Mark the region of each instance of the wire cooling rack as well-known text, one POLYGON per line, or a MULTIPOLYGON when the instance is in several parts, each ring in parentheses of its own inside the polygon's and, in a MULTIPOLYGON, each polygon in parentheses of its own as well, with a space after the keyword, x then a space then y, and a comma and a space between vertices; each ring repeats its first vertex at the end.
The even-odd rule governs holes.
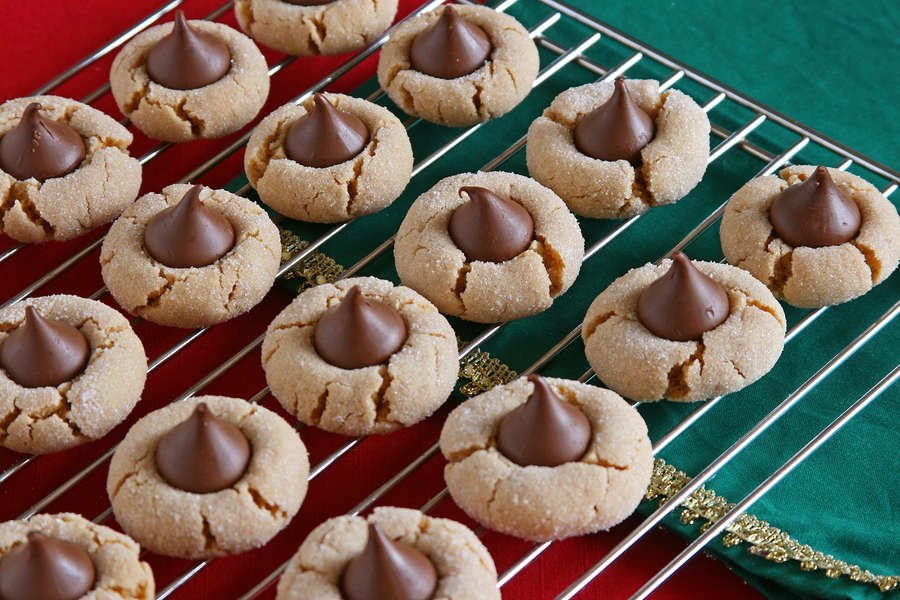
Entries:
MULTIPOLYGON (((533 23, 525 23, 542 53, 542 69, 533 86, 549 99, 569 85, 624 76, 653 76, 661 81, 661 90, 676 86, 695 98, 709 115, 716 142, 709 156, 710 165, 741 153, 765 164, 756 174, 772 174, 799 154, 842 169, 849 169, 882 186, 884 195, 891 196, 900 184, 900 174, 772 110, 557 0, 505 0, 494 8, 512 12, 520 5, 540 5, 546 16, 533 23), (554 31, 575 26, 585 29, 588 34, 574 46, 554 42, 554 31), (602 63, 598 56, 616 59, 611 67, 602 63)), ((866 328, 783 400, 774 400, 772 409, 673 496, 642 521, 556 598, 572 599, 669 514, 889 324, 900 311, 900 302, 895 302, 870 322, 860 324, 866 328)), ((401 114, 419 156, 429 142, 431 149, 415 164, 406 203, 443 175, 458 171, 459 152, 475 155, 491 152, 491 159, 479 165, 484 171, 499 168, 522 171, 523 134, 534 115, 516 120, 512 138, 476 133, 493 125, 481 124, 460 130, 438 129, 401 114)), ((840 415, 644 585, 632 598, 645 598, 740 515, 900 377, 900 366, 896 366, 840 415)), ((353 221, 335 226, 306 226, 278 218, 279 224, 309 236, 309 244, 281 265, 278 276, 285 276, 329 243, 341 243, 345 251, 370 250, 361 256, 358 251, 340 277, 349 277, 388 258, 394 236, 367 236, 363 245, 353 221)), ((114 447, 93 458, 21 514, 23 518, 56 506, 88 480, 103 476, 114 447)), ((638 222, 660 218, 657 210, 622 221, 583 224, 588 245, 584 257, 586 267, 638 222)), ((401 459, 406 464, 349 510, 349 515, 368 511, 439 453, 436 441, 421 452, 401 459)), ((184 2, 173 0, 33 93, 47 93, 124 43, 184 2)), ((465 340, 458 355, 461 361, 494 340, 524 331, 522 324, 496 325, 481 329, 454 320, 455 327, 465 340)), ((194 395, 243 363, 263 343, 261 333, 171 401, 178 401, 194 395)), ((667 257, 701 237, 722 216, 724 201, 713 210, 686 199, 679 204, 689 204, 693 227, 660 258, 667 257)), ((102 237, 87 244, 10 298, 6 305, 31 296, 89 256, 102 242, 102 237)), ((297 103, 348 75, 385 42, 390 31, 292 100, 297 103)), ((653 452, 658 453, 705 416, 723 398, 719 396, 685 412, 683 420, 654 439, 653 452)), ((563 322, 564 328, 577 325, 522 370, 523 375, 544 369, 579 339, 581 308, 578 317, 563 322)), ((158 598, 179 597, 178 591, 213 561, 200 561, 173 577, 161 578, 154 557, 149 557, 157 574, 158 598)), ((148 371, 151 376, 212 329, 204 328, 192 332, 150 360, 148 371)), ((185 175, 179 182, 194 181, 242 149, 249 136, 248 132, 185 175)), ((549 542, 532 546, 499 575, 499 586, 504 586, 538 559, 553 545, 549 542)), ((344 438, 310 470, 310 481, 319 478, 364 440, 344 438)), ((27 456, 10 463, 0 474, 0 486, 9 486, 48 457, 27 456)), ((233 597, 247 600, 269 593, 285 565, 261 573, 251 589, 234 592, 233 597)), ((786 341, 788 346, 828 309, 793 313, 786 341)), ((404 211, 399 210, 384 219, 384 224, 363 232, 395 231, 404 211)), ((0 265, 21 253, 38 251, 17 243, 0 252, 0 265)), ((139 158, 145 168, 173 145, 163 142, 139 158)), ((447 498, 446 487, 429 498, 420 509, 430 512, 447 498)), ((108 522, 112 513, 105 498, 98 500, 96 522, 108 522)), ((106 83, 81 100, 90 104, 105 95, 110 87, 106 83)), ((289 57, 269 67, 272 78, 296 59, 289 57)), ((231 188, 254 197, 240 174, 231 188)), ((233 6, 229 1, 205 17, 217 20, 233 6)), ((375 88, 367 98, 395 109, 375 88)), ((417 15, 443 3, 432 0, 412 12, 417 15)), ((264 386, 250 400, 259 403, 270 395, 264 386)), ((591 382, 595 375, 588 369, 578 379, 591 382)), ((255 331, 263 332, 269 321, 255 322, 255 331)), ((619 274, 644 260, 618 266, 619 274)), ((90 296, 95 299, 107 296, 103 287, 90 296)), ((437 427, 432 426, 428 434, 435 440, 437 427)), ((178 568, 167 564, 166 574, 178 568)), ((140 403, 136 412, 149 410, 140 403)), ((300 539, 289 542, 295 549, 300 539)))

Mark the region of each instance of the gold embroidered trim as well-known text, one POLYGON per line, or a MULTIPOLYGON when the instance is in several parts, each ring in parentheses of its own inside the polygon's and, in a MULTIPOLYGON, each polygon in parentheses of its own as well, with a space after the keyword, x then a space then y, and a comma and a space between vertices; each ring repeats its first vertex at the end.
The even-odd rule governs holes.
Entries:
MULTIPOLYGON (((823 571, 826 576, 834 579, 845 576, 854 581, 873 585, 885 593, 900 588, 900 576, 876 575, 856 565, 852 565, 800 543, 782 530, 745 512, 729 525, 721 540, 728 548, 747 542, 749 553, 777 563, 797 562, 803 571, 823 571)), ((519 374, 503 362, 486 352, 476 349, 460 361, 460 378, 469 380, 461 385, 460 390, 466 397, 472 397, 499 385, 513 381, 519 374)), ((701 532, 723 517, 735 505, 703 485, 682 503, 681 522, 691 526, 698 518, 705 521, 700 528, 701 532)), ((284 279, 299 279, 300 290, 336 280, 344 270, 343 266, 321 252, 315 252, 284 275, 284 279)), ((647 500, 658 499, 661 505, 685 486, 691 478, 657 457, 654 464, 654 470, 646 496, 647 500)), ((282 262, 287 261, 310 244, 287 229, 281 229, 282 251, 282 262)), ((460 349, 467 344, 457 338, 460 349)))
MULTIPOLYGON (((299 291, 321 284, 336 280, 344 272, 344 267, 323 253, 314 252, 282 276, 286 279, 299 279, 299 291)), ((282 248, 282 254, 281 263, 285 262, 307 247, 310 243, 300 238, 289 229, 280 229, 282 248)))
MULTIPOLYGON (((834 579, 845 576, 853 581, 875 585, 881 592, 887 592, 900 588, 900 576, 876 575, 856 565, 852 565, 800 543, 782 530, 745 512, 726 528, 727 533, 722 535, 722 541, 726 547, 733 547, 745 542, 749 544, 747 551, 752 554, 777 563, 792 561, 798 562, 803 571, 823 571, 826 576, 834 579)), ((706 520, 699 529, 704 532, 736 505, 711 490, 702 486, 682 502, 681 523, 691 525, 698 519, 706 520)), ((662 505, 685 486, 691 478, 658 457, 654 463, 653 475, 646 496, 650 500, 658 498, 662 505)))

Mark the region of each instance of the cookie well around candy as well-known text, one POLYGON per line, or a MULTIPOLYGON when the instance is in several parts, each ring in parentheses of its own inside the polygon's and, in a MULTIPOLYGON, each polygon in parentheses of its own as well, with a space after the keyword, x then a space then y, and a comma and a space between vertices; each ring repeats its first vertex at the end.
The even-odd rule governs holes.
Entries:
POLYGON ((111 227, 102 246, 100 259, 103 278, 113 297, 128 312, 163 325, 189 328, 204 327, 233 318, 249 310, 261 301, 273 284, 281 259, 280 233, 265 211, 252 201, 226 191, 175 183, 158 193, 147 193, 131 206, 111 227))
POLYGON ((430 415, 447 400, 455 385, 459 369, 455 334, 447 321, 432 304, 411 289, 371 277, 358 277, 320 285, 303 292, 271 322, 262 345, 262 362, 271 391, 285 409, 306 424, 346 435, 385 433, 417 423, 430 415))
POLYGON ((376 212, 390 205, 403 191, 409 181, 413 163, 412 149, 405 129, 399 119, 386 109, 365 100, 339 94, 328 94, 310 96, 301 104, 286 104, 262 120, 253 131, 244 156, 244 167, 249 180, 265 204, 285 216, 309 222, 334 223, 376 212))
POLYGON ((431 598, 499 600, 496 569, 489 553, 471 530, 453 520, 430 517, 417 510, 391 507, 376 507, 369 516, 342 516, 329 519, 310 532, 288 565, 278 584, 277 600, 371 600, 382 598, 401 600, 427 600, 431 598))
POLYGON ((149 28, 131 39, 117 55, 111 67, 110 82, 112 93, 121 112, 149 137, 174 142, 222 137, 239 129, 251 121, 262 107, 268 95, 269 87, 268 68, 264 57, 249 38, 224 24, 203 20, 187 20, 179 9, 174 21, 149 28))
POLYGON ((784 347, 785 317, 781 306, 768 289, 744 270, 728 265, 690 260, 679 251, 673 258, 633 269, 617 279, 595 298, 588 310, 581 331, 587 358, 600 380, 611 389, 632 400, 645 402, 666 399, 683 402, 704 400, 737 391, 759 379, 773 367, 784 347))
POLYGON ((125 318, 117 311, 99 302, 74 296, 57 295, 27 299, 0 310, 0 440, 0 444, 14 451, 41 454, 59 451, 101 438, 127 417, 141 396, 146 377, 147 361, 142 344, 125 318))
POLYGON ((0 199, 4 207, 0 221, 0 231, 21 242, 42 242, 75 238, 116 218, 137 196, 141 181, 141 165, 127 151, 134 137, 127 129, 105 114, 89 106, 67 98, 45 95, 10 100, 0 105, 0 199))
POLYGON ((140 547, 133 539, 108 527, 96 524, 76 514, 63 513, 59 514, 38 514, 26 519, 0 523, 0 598, 31 600, 75 600, 79 598, 114 598, 124 600, 153 600, 155 592, 154 576, 149 565, 140 560, 140 547))
POLYGON ((900 218, 894 205, 871 184, 858 176, 835 169, 805 165, 784 168, 776 175, 755 178, 744 185, 728 201, 720 228, 720 239, 725 256, 730 263, 747 270, 769 287, 776 296, 795 306, 813 308, 846 302, 864 294, 890 276, 900 260, 900 218))
POLYGON ((630 515, 641 501, 649 483, 652 469, 652 453, 646 425, 638 412, 614 392, 573 381, 531 375, 494 388, 464 402, 450 413, 441 432, 440 449, 448 462, 443 473, 452 498, 467 514, 487 527, 514 536, 536 541, 554 540, 608 529, 630 515))
POLYGON ((479 322, 502 322, 529 316, 544 311, 572 285, 580 269, 585 245, 577 221, 557 195, 532 179, 512 173, 480 172, 455 175, 441 180, 415 200, 399 228, 394 249, 396 269, 402 281, 429 299, 444 313, 479 322))
POLYGON ((299 56, 334 55, 354 51, 374 42, 393 22, 398 6, 398 0, 235 0, 235 14, 241 29, 261 44, 290 55, 299 56))
POLYGON ((646 212, 650 208, 674 202, 688 194, 702 179, 708 162, 710 125, 705 112, 692 98, 677 90, 659 91, 659 82, 652 80, 619 80, 576 86, 560 93, 528 129, 526 156, 530 175, 559 194, 573 212, 583 216, 598 218, 625 218, 646 212))
POLYGON ((475 5, 446 5, 412 18, 398 26, 382 49, 378 66, 378 81, 394 102, 409 114, 443 125, 456 127, 470 125, 498 117, 510 111, 529 94, 539 67, 539 58, 536 47, 525 28, 512 17, 487 7, 475 5))
POLYGON ((306 494, 309 466, 306 450, 295 429, 272 411, 240 399, 214 396, 201 396, 168 405, 145 416, 133 425, 113 456, 107 481, 107 490, 117 520, 124 530, 152 552, 186 558, 203 558, 243 552, 263 545, 287 525, 297 512, 306 494), (179 522, 179 527, 159 527, 159 523, 179 522))

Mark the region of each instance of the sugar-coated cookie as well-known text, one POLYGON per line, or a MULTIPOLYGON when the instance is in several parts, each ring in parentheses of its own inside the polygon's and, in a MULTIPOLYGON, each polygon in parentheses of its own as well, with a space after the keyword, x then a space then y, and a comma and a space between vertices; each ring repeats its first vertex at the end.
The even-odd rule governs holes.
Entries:
POLYGON ((139 129, 152 138, 173 142, 222 137, 239 129, 251 121, 263 106, 269 91, 268 68, 264 57, 250 38, 224 24, 202 20, 185 21, 179 10, 175 22, 154 26, 137 35, 123 47, 113 62, 110 74, 111 90, 119 108, 139 129), (155 51, 162 46, 164 51, 158 51, 158 62, 153 60, 155 51))
POLYGON ((42 242, 75 238, 116 218, 137 196, 141 183, 142 171, 139 162, 127 153, 134 136, 109 116, 87 105, 68 98, 45 95, 10 100, 0 105, 0 231, 21 242, 42 242))
POLYGON ((456 382, 459 367, 455 334, 447 321, 432 304, 411 289, 372 277, 359 277, 317 286, 303 292, 271 322, 262 345, 262 362, 271 391, 285 409, 306 424, 346 435, 385 433, 417 423, 428 416, 446 401, 456 382))
POLYGON ((441 433, 440 448, 448 462, 443 473, 453 500, 473 518, 488 527, 507 534, 536 541, 554 540, 608 529, 630 515, 642 499, 650 480, 653 459, 646 425, 638 412, 614 392, 569 380, 531 376, 496 387, 461 404, 449 414, 441 433), (580 427, 580 439, 568 439, 580 427), (578 428, 573 416, 583 421, 578 428), (574 414, 560 416, 564 410, 574 414))
POLYGON ((593 83, 571 88, 558 95, 547 109, 530 126, 527 139, 526 156, 530 175, 556 192, 576 214, 596 218, 625 218, 646 212, 652 207, 672 203, 688 194, 701 180, 708 162, 710 125, 706 114, 692 98, 677 90, 659 91, 659 82, 654 80, 619 80, 593 83), (634 117, 643 114, 648 122, 642 122, 634 117), (579 130, 585 122, 586 131, 579 130))
MULTIPOLYGON (((720 240, 726 258, 730 263, 747 270, 771 289, 774 294, 794 306, 812 308, 841 303, 862 295, 886 279, 896 269, 900 255, 900 220, 896 207, 871 184, 858 176, 835 169, 805 165, 783 168, 778 175, 755 178, 744 185, 729 199, 720 228, 720 240), (773 204, 789 187, 800 193, 811 186, 809 191, 822 190, 821 198, 812 197, 812 203, 826 208, 825 214, 841 214, 830 210, 828 203, 842 200, 828 195, 839 195, 856 206, 854 228, 841 237, 804 240, 802 231, 790 231, 790 222, 783 225, 790 240, 783 239, 769 217, 773 204)), ((831 224, 820 220, 813 228, 838 235, 831 224)), ((814 211, 806 215, 817 219, 820 213, 814 211)))
POLYGON ((526 29, 512 17, 487 7, 475 5, 446 5, 410 19, 397 27, 381 51, 377 72, 379 83, 393 101, 407 113, 438 124, 456 127, 470 125, 498 117, 510 111, 529 94, 539 69, 538 52, 526 29), (459 56, 447 53, 455 49, 462 51, 459 56), (472 39, 478 39, 480 48, 473 43, 472 39))
POLYGON ((369 593, 377 593, 387 581, 403 582, 410 598, 439 598, 445 600, 500 600, 496 570, 491 556, 473 532, 460 523, 447 519, 429 517, 418 510, 390 507, 376 507, 368 517, 342 516, 329 519, 310 532, 288 565, 278 584, 277 600, 340 600, 349 597, 345 592, 350 586, 367 586, 369 593))
POLYGON ((298 56, 331 55, 344 53, 359 49, 371 43, 389 27, 396 14, 399 0, 331 0, 290 2, 289 0, 235 0, 235 15, 242 30, 260 43, 287 54, 298 56))
POLYGON ((580 269, 584 248, 584 242, 577 221, 557 195, 533 180, 517 174, 501 172, 481 172, 455 175, 443 179, 416 199, 400 226, 394 250, 397 272, 404 283, 429 299, 444 313, 479 322, 497 322, 514 320, 542 312, 572 285, 580 269), (526 225, 511 228, 511 215, 524 209, 526 225), (485 240, 494 239, 495 247, 462 249, 467 243, 463 237, 472 237, 468 244, 478 246, 485 240), (500 238, 510 243, 509 248, 500 248, 500 238))
POLYGON ((155 596, 155 585, 152 570, 148 564, 140 560, 140 547, 133 539, 108 527, 96 524, 75 513, 37 514, 25 520, 8 521, 0 524, 0 598, 40 598, 77 597, 83 600, 152 600, 155 596))
POLYGON ((146 379, 147 362, 142 344, 127 321, 119 312, 100 302, 74 296, 56 295, 22 300, 0 311, 0 444, 15 451, 42 454, 58 451, 101 438, 127 417, 139 399, 146 379), (46 348, 54 348, 54 354, 47 353, 46 348), (50 371, 52 380, 44 380, 50 371))
POLYGON ((185 558, 204 558, 238 553, 264 545, 291 521, 306 495, 309 466, 306 449, 295 429, 272 411, 240 399, 215 396, 200 396, 171 404, 147 415, 134 424, 113 455, 107 481, 107 490, 117 522, 143 546, 156 553, 185 558), (216 449, 214 458, 198 449, 216 449), (160 523, 178 523, 177 527, 161 527, 160 523))

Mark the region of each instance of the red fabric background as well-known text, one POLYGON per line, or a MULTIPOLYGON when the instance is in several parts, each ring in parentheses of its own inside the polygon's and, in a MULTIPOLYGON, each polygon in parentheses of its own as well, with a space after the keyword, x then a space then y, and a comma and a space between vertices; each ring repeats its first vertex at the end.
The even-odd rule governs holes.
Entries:
MULTIPOLYGON (((305 503, 291 525, 263 549, 213 562, 171 597, 205 599, 238 597, 293 554, 308 531, 328 517, 344 513, 436 441, 446 409, 425 422, 390 436, 364 440, 311 483, 305 503)), ((0 101, 25 96, 153 11, 163 0, 99 1, 88 3, 54 0, 42 3, 39 17, 34 3, 16 2, 6 5, 3 23, 4 57, 0 64, 0 101)), ((130 418, 104 439, 70 451, 39 458, 0 487, 0 521, 12 519, 88 465, 121 438, 137 418, 169 402, 259 334, 278 311, 290 301, 290 295, 277 287, 260 306, 237 320, 214 328, 150 376, 142 400, 130 418)), ((505 598, 552 598, 595 562, 640 521, 634 517, 608 533, 582 537, 555 544, 502 589, 505 598)), ((651 533, 581 594, 584 598, 625 598, 684 547, 684 542, 661 528, 651 533)), ((711 557, 695 558, 655 594, 656 598, 757 599, 761 596, 711 557)), ((0 302, 7 299, 103 232, 99 231, 72 242, 29 247, 0 267, 0 302)), ((174 147, 145 166, 142 193, 157 190, 174 181, 232 141, 238 133, 221 140, 195 142, 174 147)), ((347 58, 299 59, 275 76, 263 116, 303 91, 347 58)), ((432 458, 377 504, 418 507, 443 488, 441 456, 432 458)), ((53 504, 47 512, 75 511, 93 519, 107 508, 106 464, 53 504)), ((258 392, 265 384, 256 350, 203 391, 247 398, 258 392)), ((42 289, 38 294, 67 293, 89 296, 102 286, 96 251, 42 289)), ((80 99, 106 80, 114 51, 51 92, 80 99)), ((482 537, 501 573, 531 547, 530 543, 487 531, 482 537)), ((185 336, 188 332, 142 322, 135 327, 151 360, 185 336)), ((308 427, 301 432, 314 466, 346 439, 308 427)), ((194 563, 147 554, 160 590, 194 563)), ((227 183, 242 167, 240 150, 201 178, 201 183, 215 187, 227 183)), ((374 56, 329 88, 335 91, 350 91, 374 73, 374 56)), ((200 18, 218 7, 221 0, 192 0, 184 5, 187 18, 200 18)), ((448 498, 431 512, 475 526, 448 498)), ((136 131, 131 153, 139 157, 157 144, 136 131)), ((93 105, 117 118, 122 117, 108 93, 93 105)), ((0 448, 0 471, 15 462, 20 456, 0 448)), ((401 0, 400 17, 416 8, 419 0, 401 0)), ((263 404, 289 418, 271 396, 263 404)), ((271 65, 283 56, 263 49, 271 65)), ((237 27, 230 10, 219 20, 237 27)), ((258 597, 275 598, 273 585, 258 597)), ((2 236, 0 250, 12 242, 2 236)))

